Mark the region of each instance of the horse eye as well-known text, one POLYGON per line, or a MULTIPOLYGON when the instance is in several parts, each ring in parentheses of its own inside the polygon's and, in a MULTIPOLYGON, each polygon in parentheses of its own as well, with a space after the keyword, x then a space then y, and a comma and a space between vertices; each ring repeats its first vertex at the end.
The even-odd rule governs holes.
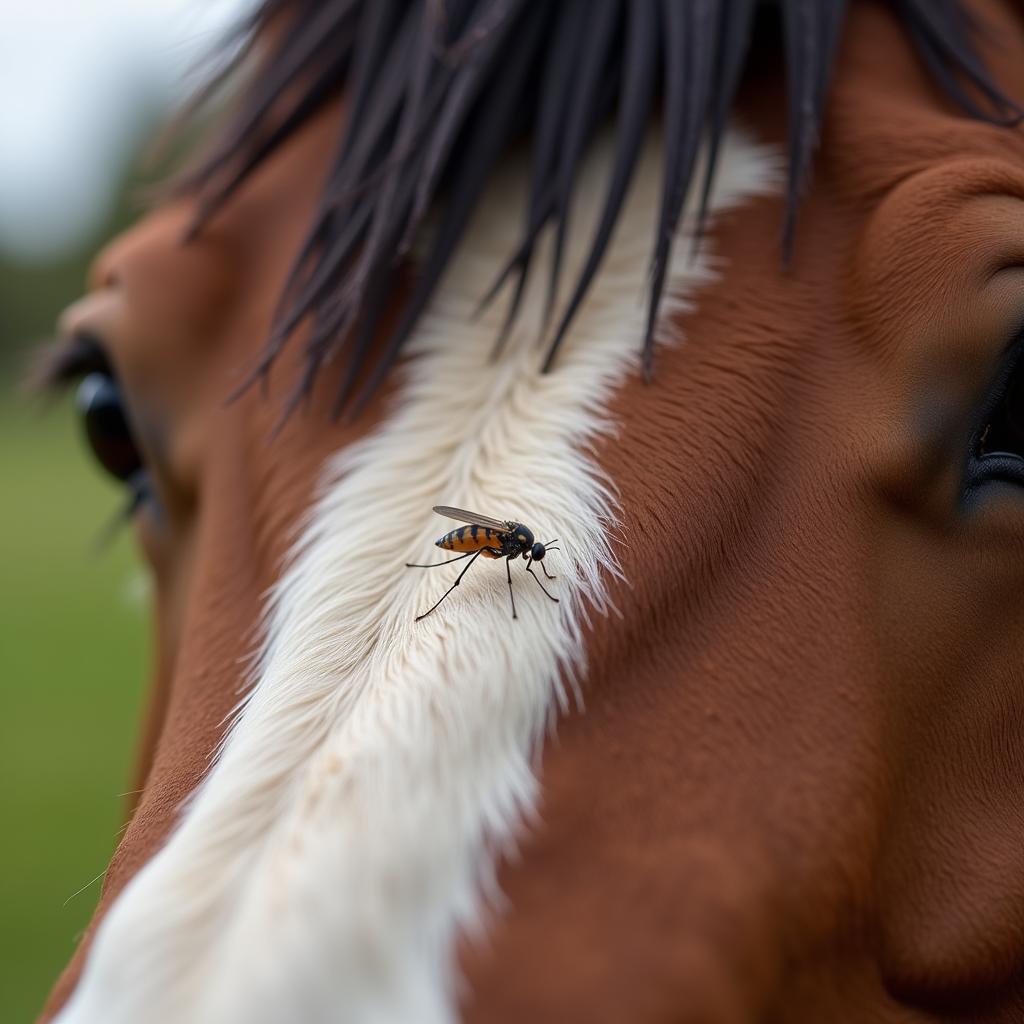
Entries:
POLYGON ((115 379, 107 373, 93 372, 84 377, 78 387, 76 405, 82 417, 88 443, 98 461, 109 474, 121 481, 128 481, 142 468, 143 463, 132 435, 123 406, 120 389, 115 379))
POLYGON ((969 483, 976 484, 995 479, 1024 484, 1024 361, 1016 354, 1008 367, 1003 370, 989 398, 975 444, 969 472, 969 483))

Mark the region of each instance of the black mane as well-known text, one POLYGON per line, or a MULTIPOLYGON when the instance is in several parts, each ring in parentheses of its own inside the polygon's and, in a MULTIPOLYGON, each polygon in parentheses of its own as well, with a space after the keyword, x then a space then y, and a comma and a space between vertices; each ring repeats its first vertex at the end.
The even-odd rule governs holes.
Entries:
MULTIPOLYGON (((608 119, 615 122, 614 154, 604 211, 584 270, 559 321, 551 325, 547 370, 602 258, 630 181, 646 126, 660 109, 665 133, 664 183, 658 228, 654 238, 644 364, 650 370, 653 333, 674 231, 691 183, 701 189, 701 216, 715 168, 715 157, 755 35, 758 9, 767 7, 781 37, 787 89, 789 169, 783 252, 791 248, 796 210, 807 177, 845 11, 845 0, 497 0, 264 0, 237 37, 236 57, 203 94, 208 98, 256 45, 265 26, 284 27, 270 56, 259 61, 224 132, 198 168, 181 183, 199 195, 198 230, 240 183, 330 98, 348 91, 344 130, 308 236, 281 299, 278 321, 253 379, 266 373, 299 322, 311 318, 305 372, 293 402, 306 395, 325 357, 341 350, 347 371, 337 408, 349 401, 361 371, 370 370, 363 398, 375 390, 430 299, 494 167, 513 142, 528 138, 532 173, 521 242, 491 294, 507 282, 514 290, 507 323, 511 326, 540 232, 553 226, 556 243, 548 273, 555 294, 575 172, 595 131, 608 119), (438 208, 437 229, 383 355, 367 368, 371 342, 388 306, 405 257, 428 211, 438 208), (699 144, 707 138, 711 156, 702 181, 692 182, 699 144)), ((891 0, 933 80, 970 116, 1002 124, 1017 123, 1023 111, 999 91, 968 41, 975 27, 960 0, 891 0)))

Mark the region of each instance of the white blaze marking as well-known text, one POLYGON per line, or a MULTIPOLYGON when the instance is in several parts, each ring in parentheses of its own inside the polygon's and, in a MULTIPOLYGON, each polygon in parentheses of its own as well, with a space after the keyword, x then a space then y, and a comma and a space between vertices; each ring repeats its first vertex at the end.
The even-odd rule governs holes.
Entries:
MULTIPOLYGON (((497 177, 431 309, 415 333, 394 410, 373 434, 340 453, 327 468, 322 494, 270 605, 266 640, 252 691, 213 768, 166 845, 128 885, 103 922, 62 1024, 138 1022, 447 1022, 457 1018, 452 947, 459 930, 481 928, 499 852, 509 847, 537 801, 536 756, 545 729, 567 699, 566 684, 585 669, 582 629, 586 616, 604 608, 606 574, 614 570, 608 539, 616 509, 587 446, 611 427, 605 411, 617 387, 636 367, 644 320, 650 250, 661 187, 659 147, 653 140, 645 151, 611 249, 552 374, 537 376, 543 350, 536 345, 547 283, 542 252, 514 335, 502 360, 487 361, 504 312, 502 301, 474 321, 475 306, 519 240, 525 173, 511 164, 497 177), (430 513, 436 503, 449 503, 528 524, 539 539, 562 538, 550 561, 560 605, 549 602, 517 561, 512 567, 519 621, 511 621, 504 564, 481 559, 434 615, 414 623, 463 568, 404 569, 402 562, 444 559, 431 542, 454 525, 430 513)), ((776 159, 767 150, 732 132, 723 144, 712 212, 775 189, 776 159)), ((574 283, 605 193, 608 144, 597 147, 581 177, 562 281, 574 283)), ((676 244, 664 313, 680 309, 711 275, 706 255, 691 263, 688 237, 676 244)))

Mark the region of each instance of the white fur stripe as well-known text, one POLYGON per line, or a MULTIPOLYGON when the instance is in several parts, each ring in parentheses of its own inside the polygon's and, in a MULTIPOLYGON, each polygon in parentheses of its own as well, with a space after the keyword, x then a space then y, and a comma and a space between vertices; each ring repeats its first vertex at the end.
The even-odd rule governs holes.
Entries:
MULTIPOLYGON (((416 332, 393 413, 374 434, 341 453, 327 471, 323 491, 269 608, 266 640, 253 688, 214 767, 164 849, 128 885, 102 925, 62 1024, 138 1022, 446 1022, 457 1016, 451 951, 459 928, 480 928, 498 853, 511 845, 539 795, 533 766, 545 728, 566 699, 565 682, 584 670, 582 627, 589 610, 604 608, 606 573, 615 571, 607 535, 615 520, 614 502, 588 451, 596 436, 610 428, 605 411, 615 389, 635 367, 643 325, 650 247, 660 192, 659 147, 653 139, 646 148, 613 247, 551 375, 536 375, 546 275, 537 272, 507 354, 494 364, 486 358, 504 312, 499 307, 474 320, 475 305, 518 240, 524 172, 511 164, 495 182, 433 306, 416 332), (449 584, 462 564, 435 570, 404 569, 401 562, 441 560, 431 541, 455 525, 431 515, 431 506, 442 501, 525 522, 542 541, 558 535, 563 550, 549 558, 561 604, 549 603, 518 562, 513 568, 519 621, 511 622, 504 563, 479 560, 450 598, 424 622, 413 621, 449 584)), ((778 161, 735 131, 724 140, 712 212, 773 189, 778 161)), ((572 281, 582 265, 605 188, 608 158, 604 144, 596 148, 581 177, 563 280, 572 281)), ((691 261, 689 240, 680 241, 671 267, 666 314, 680 308, 711 275, 707 256, 691 261)))

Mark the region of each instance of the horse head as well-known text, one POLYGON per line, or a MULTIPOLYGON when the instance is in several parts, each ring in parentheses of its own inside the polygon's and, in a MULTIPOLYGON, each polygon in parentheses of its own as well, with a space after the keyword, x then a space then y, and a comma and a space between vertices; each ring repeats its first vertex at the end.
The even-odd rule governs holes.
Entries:
POLYGON ((197 175, 97 257, 88 295, 65 314, 54 377, 100 374, 120 408, 116 444, 134 446, 133 521, 155 581, 155 665, 139 770, 141 796, 111 864, 95 923, 55 993, 49 1010, 61 1021, 595 1020, 780 1021, 1012 1020, 1024 1004, 1024 630, 1024 360, 1024 147, 1010 99, 1024 97, 1024 20, 1014 4, 990 0, 968 4, 781 4, 745 22, 757 5, 465 3, 463 34, 445 40, 436 4, 267 3, 257 23, 248 98, 197 175), (414 621, 457 570, 405 571, 431 550, 443 501, 562 539, 548 566, 559 604, 518 581, 524 565, 481 562, 433 615, 414 621))

